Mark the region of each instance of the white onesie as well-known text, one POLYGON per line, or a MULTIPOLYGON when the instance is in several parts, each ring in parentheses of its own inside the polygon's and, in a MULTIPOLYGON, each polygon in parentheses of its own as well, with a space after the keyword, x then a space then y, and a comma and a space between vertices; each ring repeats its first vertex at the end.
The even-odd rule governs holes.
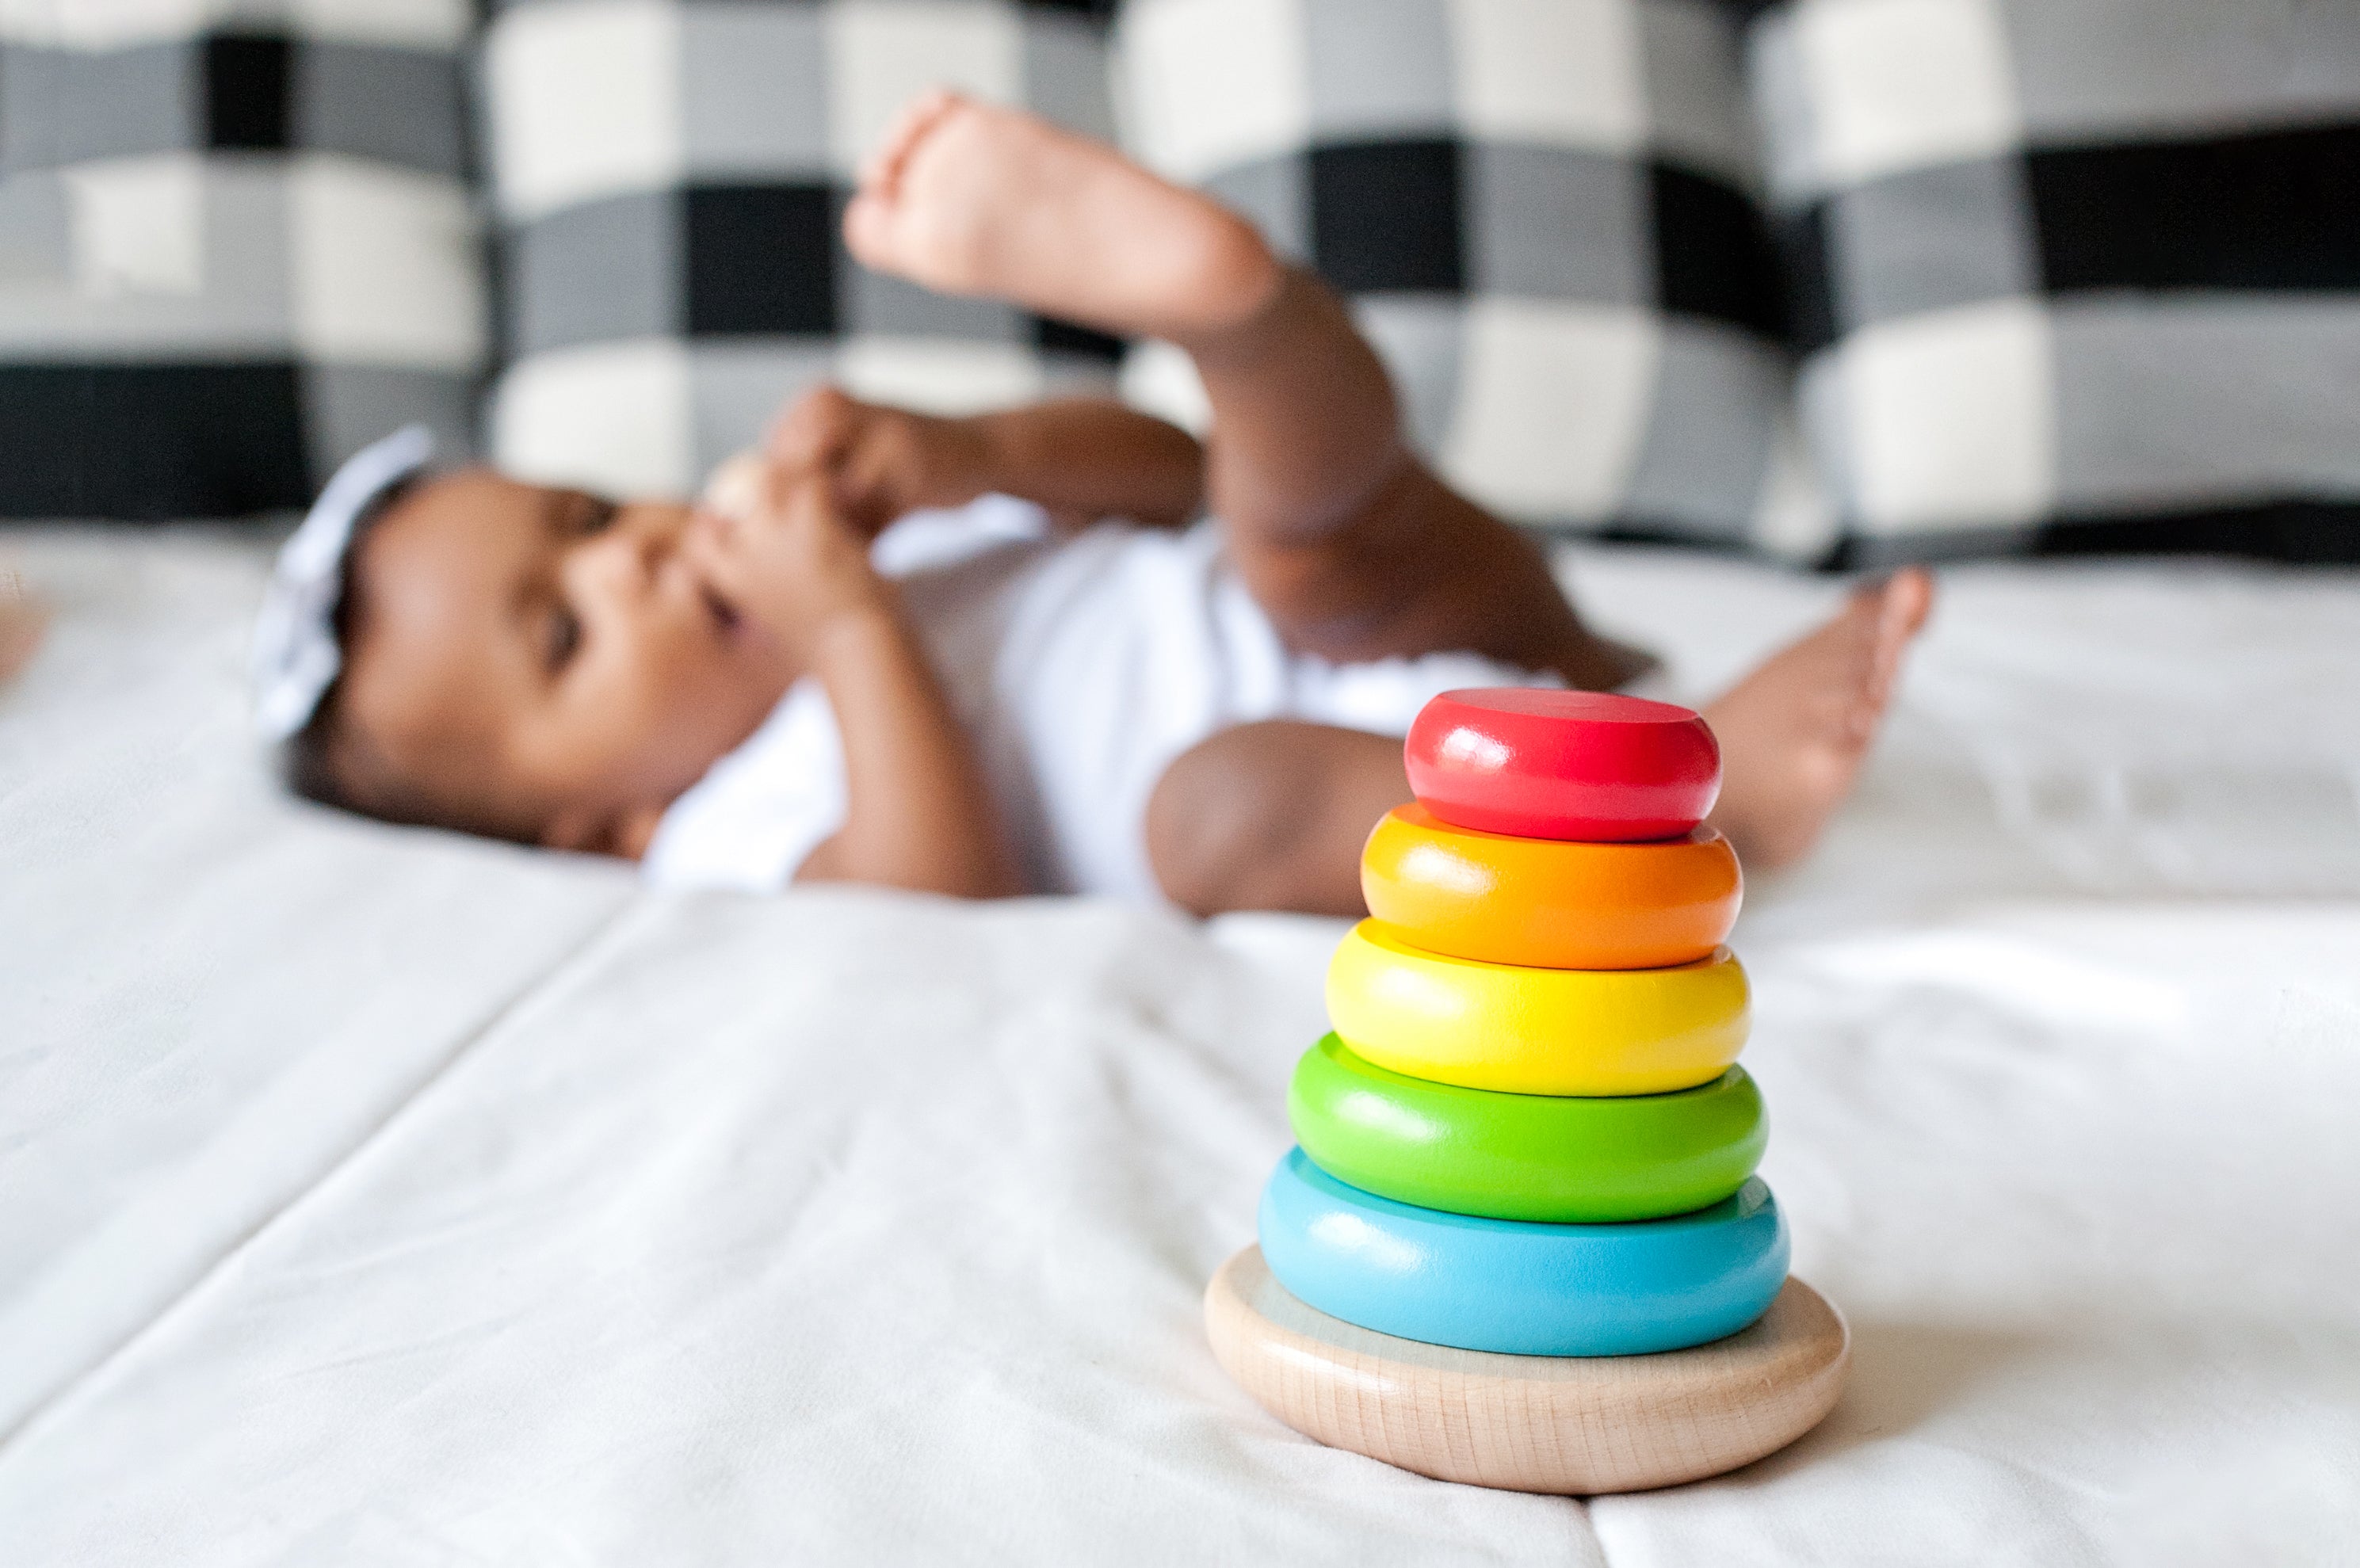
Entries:
MULTIPOLYGON (((878 569, 901 582, 904 604, 978 752, 1032 889, 1159 898, 1142 831, 1148 796, 1171 760, 1223 727, 1287 717, 1399 736, 1431 696, 1459 686, 1561 684, 1557 680, 1459 652, 1342 665, 1286 650, 1268 618, 1222 561, 1218 528, 1207 522, 1178 534, 1103 523, 1063 541, 1052 537, 1044 513, 1028 502, 991 495, 959 509, 911 514, 878 539, 878 569)), ((792 686, 761 726, 668 808, 642 860, 643 876, 660 886, 775 890, 789 883, 808 854, 838 829, 847 811, 843 762, 833 711, 817 680, 792 686)))

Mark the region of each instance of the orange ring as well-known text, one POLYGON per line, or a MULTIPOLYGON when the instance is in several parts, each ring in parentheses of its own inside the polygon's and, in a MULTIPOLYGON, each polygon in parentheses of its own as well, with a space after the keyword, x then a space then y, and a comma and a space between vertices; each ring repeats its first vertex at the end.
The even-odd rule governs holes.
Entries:
POLYGON ((1373 830, 1362 854, 1361 884, 1370 912, 1422 949, 1459 958, 1521 966, 1598 970, 1669 967, 1706 957, 1728 936, 1742 901, 1742 875, 1734 853, 1718 831, 1702 826, 1682 838, 1656 842, 1600 843, 1520 838, 1451 826, 1415 803, 1393 809, 1373 830))

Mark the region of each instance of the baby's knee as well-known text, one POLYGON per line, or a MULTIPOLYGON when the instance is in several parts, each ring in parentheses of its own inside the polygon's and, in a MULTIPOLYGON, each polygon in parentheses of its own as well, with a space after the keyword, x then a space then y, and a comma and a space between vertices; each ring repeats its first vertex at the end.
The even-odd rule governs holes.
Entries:
POLYGON ((1300 760, 1273 731, 1290 726, 1254 724, 1225 729, 1182 754, 1166 768, 1151 796, 1144 822, 1150 862, 1167 898, 1200 916, 1239 907, 1276 859, 1284 858, 1295 831, 1296 806, 1288 797, 1300 792, 1300 760))
POLYGON ((1295 721, 1269 721, 1223 730, 1183 754, 1165 769, 1148 802, 1145 829, 1150 862, 1167 898, 1199 915, 1255 909, 1345 914, 1360 912, 1356 853, 1376 816, 1408 795, 1400 770, 1397 741, 1295 721))

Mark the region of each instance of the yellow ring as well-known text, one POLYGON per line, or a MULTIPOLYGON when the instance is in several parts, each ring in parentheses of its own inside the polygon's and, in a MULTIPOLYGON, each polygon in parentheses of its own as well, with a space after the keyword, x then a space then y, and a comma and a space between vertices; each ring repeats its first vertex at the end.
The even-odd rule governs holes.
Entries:
POLYGON ((1527 968, 1459 959, 1419 950, 1382 922, 1370 919, 1352 929, 1331 959, 1327 983, 1327 1006, 1337 1034, 1358 1055, 1393 1072, 1434 1082, 1513 1093, 1592 1096, 1644 1095, 1688 1088, 1711 1081, 1736 1061, 1751 1025, 1749 989, 1743 969, 1725 947, 1695 963, 1659 969, 1598 971, 1527 968))
POLYGON ((1363 848, 1361 883, 1370 913, 1426 951, 1490 963, 1585 970, 1666 967, 1709 957, 1726 938, 1739 911, 1743 883, 1737 858, 1721 834, 1706 826, 1670 841, 1599 843, 1518 838, 1459 828, 1438 821, 1421 804, 1397 808, 1378 822, 1363 848))

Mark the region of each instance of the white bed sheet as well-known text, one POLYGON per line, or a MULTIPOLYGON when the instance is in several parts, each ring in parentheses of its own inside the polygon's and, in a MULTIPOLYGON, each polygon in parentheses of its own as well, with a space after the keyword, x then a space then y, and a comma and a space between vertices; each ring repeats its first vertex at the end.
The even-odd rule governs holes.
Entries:
MULTIPOLYGON (((857 890, 752 899, 650 898, 609 867, 349 823, 277 799, 240 741, 236 670, 260 557, 235 541, 60 533, 0 540, 65 615, 0 716, 0 1557, 10 1563, 1530 1562, 1534 1563, 2360 1561, 2360 581, 2210 566, 1957 571, 1858 806, 1808 872, 1755 887, 1737 940, 1759 986, 1754 1070, 1774 1114, 1767 1174, 1796 1222, 1797 1265, 1852 1316, 1854 1384, 1829 1424, 1789 1453, 1717 1483, 1589 1504, 1446 1486, 1307 1443, 1258 1411, 1213 1365, 1196 1322, 1202 1281, 1251 1233, 1257 1185, 1284 1145, 1284 1075, 1315 1031, 1329 922, 1255 917, 1200 927, 1156 911, 1047 900, 978 909, 857 890)), ((1655 640, 1700 691, 1824 606, 1828 587, 1731 564, 1596 551, 1570 570, 1601 620, 1655 640)))

